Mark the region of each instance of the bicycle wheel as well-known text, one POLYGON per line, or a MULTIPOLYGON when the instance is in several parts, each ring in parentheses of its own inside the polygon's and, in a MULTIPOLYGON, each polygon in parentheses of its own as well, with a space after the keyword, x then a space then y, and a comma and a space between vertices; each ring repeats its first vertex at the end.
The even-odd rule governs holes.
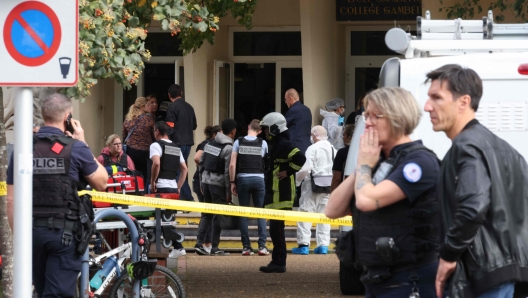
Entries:
MULTIPOLYGON (((185 298, 186 294, 182 282, 174 272, 167 268, 159 265, 156 265, 154 272, 147 280, 148 286, 140 285, 141 293, 140 297, 157 298, 165 297, 170 298, 185 298)), ((133 280, 129 277, 127 272, 125 270, 120 277, 113 283, 109 296, 111 298, 130 298, 134 297, 132 291, 133 280)), ((144 280, 140 283, 145 284, 144 280)))

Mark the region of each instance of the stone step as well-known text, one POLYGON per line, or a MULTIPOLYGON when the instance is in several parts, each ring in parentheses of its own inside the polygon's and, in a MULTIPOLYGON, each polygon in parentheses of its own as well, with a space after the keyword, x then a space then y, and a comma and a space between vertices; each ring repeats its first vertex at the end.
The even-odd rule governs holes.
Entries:
MULTIPOLYGON (((240 237, 221 237, 220 243, 219 247, 224 250, 229 251, 241 252, 243 248, 240 237)), ((194 247, 196 243, 196 236, 186 236, 182 244, 187 252, 194 252, 194 247)), ((288 252, 291 252, 291 249, 297 247, 297 238, 287 237, 286 240, 286 245, 288 252)), ((258 249, 258 237, 250 237, 251 245, 253 249, 258 249)), ((317 248, 316 239, 312 237, 310 244, 310 250, 313 254, 313 249, 317 248)), ((334 252, 335 244, 335 238, 331 238, 329 247, 329 252, 334 252)), ((270 237, 267 237, 266 244, 267 248, 271 251, 273 247, 272 241, 270 237)))
MULTIPOLYGON (((187 236, 196 236, 198 232, 198 225, 179 225, 175 227, 177 231, 182 233, 187 236)), ((286 237, 291 237, 296 238, 297 234, 297 227, 288 226, 284 228, 286 237)), ((240 230, 222 230, 221 237, 225 236, 230 237, 240 237, 240 230)), ((251 237, 258 237, 258 226, 254 225, 250 225, 248 228, 248 235, 251 237)), ((337 238, 339 234, 339 229, 335 228, 330 229, 330 238, 337 238)), ((312 233, 312 237, 315 237, 316 230, 316 226, 312 225, 311 229, 312 233)), ((266 226, 267 234, 269 236, 269 225, 266 226)))
MULTIPOLYGON (((178 212, 176 216, 175 222, 176 221, 178 225, 195 225, 199 224, 201 217, 201 213, 197 212, 186 213, 182 213, 178 212)), ((297 222, 295 221, 288 221, 289 220, 285 221, 285 226, 297 226, 297 222)), ((248 224, 251 225, 256 225, 257 223, 257 219, 255 218, 248 218, 248 224)), ((339 226, 337 225, 332 225, 332 228, 339 228, 339 226)))

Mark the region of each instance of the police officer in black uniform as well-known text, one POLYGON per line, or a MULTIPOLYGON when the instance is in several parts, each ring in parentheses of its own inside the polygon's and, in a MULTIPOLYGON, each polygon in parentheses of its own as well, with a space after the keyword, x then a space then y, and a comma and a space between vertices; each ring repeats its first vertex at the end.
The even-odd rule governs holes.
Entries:
POLYGON ((406 90, 396 87, 385 87, 373 91, 366 96, 364 118, 366 128, 359 145, 356 174, 347 178, 331 195, 325 213, 330 219, 347 215, 352 209, 356 250, 356 260, 359 266, 363 268, 361 279, 366 289, 366 297, 436 297, 434 285, 438 263, 439 210, 436 198, 436 187, 439 177, 439 162, 435 155, 419 141, 412 141, 409 136, 420 121, 421 110, 413 96, 406 90))
MULTIPOLYGON (((261 131, 260 124, 260 120, 254 118, 248 126, 248 135, 237 139, 233 145, 233 151, 231 155, 230 172, 231 193, 238 196, 240 206, 250 206, 250 198, 253 198, 253 206, 259 208, 264 208, 265 188, 264 172, 265 168, 265 157, 268 151, 267 142, 257 136, 261 131)), ((253 255, 253 251, 251 245, 248 233, 248 222, 247 217, 240 217, 240 225, 241 239, 243 246, 242 255, 253 255)), ((262 218, 257 219, 258 233, 258 255, 269 255, 266 245, 266 220, 262 218)))
MULTIPOLYGON (((217 133, 215 139, 209 142, 204 148, 204 153, 200 160, 200 164, 203 164, 203 172, 200 174, 205 203, 224 204, 231 202, 231 194, 229 174, 229 168, 232 150, 233 139, 236 134, 236 130, 237 124, 235 120, 231 119, 225 119, 222 123, 222 132, 217 133)), ((223 255, 228 254, 219 248, 221 228, 219 217, 208 213, 201 219, 205 221, 204 225, 209 228, 212 223, 212 246, 210 255, 223 255)))
MULTIPOLYGON (((81 268, 81 256, 77 251, 77 247, 80 230, 80 218, 83 209, 77 191, 85 189, 88 183, 95 190, 102 191, 106 189, 108 177, 106 170, 95 158, 92 154, 84 139, 84 132, 79 121, 71 119, 72 106, 70 98, 60 94, 53 94, 42 100, 42 113, 45 124, 34 137, 33 165, 33 282, 39 297, 74 297, 76 281, 81 268)), ((8 169, 8 218, 13 228, 13 201, 14 197, 13 174, 13 156, 11 156, 8 169)))

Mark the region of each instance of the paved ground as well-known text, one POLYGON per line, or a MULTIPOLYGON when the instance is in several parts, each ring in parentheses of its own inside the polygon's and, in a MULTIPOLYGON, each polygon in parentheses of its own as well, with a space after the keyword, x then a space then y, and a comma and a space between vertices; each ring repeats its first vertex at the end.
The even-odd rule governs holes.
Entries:
MULTIPOLYGON (((311 255, 303 256, 288 254, 287 265, 287 272, 282 274, 267 274, 259 272, 257 268, 270 262, 271 256, 242 256, 238 253, 233 253, 228 256, 200 256, 190 252, 185 256, 179 258, 177 262, 178 270, 178 276, 182 279, 188 297, 206 298, 211 297, 263 297, 267 298, 276 297, 343 297, 362 298, 358 296, 343 296, 340 291, 339 284, 339 264, 336 256, 332 254, 328 255, 311 255)), ((169 259, 169 267, 176 266, 175 262, 169 259)))

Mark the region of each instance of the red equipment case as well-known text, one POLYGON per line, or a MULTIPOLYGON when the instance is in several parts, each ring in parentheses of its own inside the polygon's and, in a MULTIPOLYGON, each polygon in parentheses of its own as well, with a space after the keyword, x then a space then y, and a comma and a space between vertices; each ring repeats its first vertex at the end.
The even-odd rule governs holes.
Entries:
POLYGON ((179 200, 179 196, 180 197, 178 193, 155 193, 153 194, 147 194, 144 196, 149 197, 156 197, 165 199, 178 200, 179 200))
MULTIPOLYGON (((133 173, 128 174, 124 172, 118 172, 109 177, 108 182, 107 182, 109 186, 105 192, 139 195, 144 195, 144 179, 141 175, 137 175, 133 173), (124 185, 124 191, 123 187, 124 185)), ((113 205, 111 203, 99 202, 93 202, 93 208, 99 208, 110 207, 113 205)))

